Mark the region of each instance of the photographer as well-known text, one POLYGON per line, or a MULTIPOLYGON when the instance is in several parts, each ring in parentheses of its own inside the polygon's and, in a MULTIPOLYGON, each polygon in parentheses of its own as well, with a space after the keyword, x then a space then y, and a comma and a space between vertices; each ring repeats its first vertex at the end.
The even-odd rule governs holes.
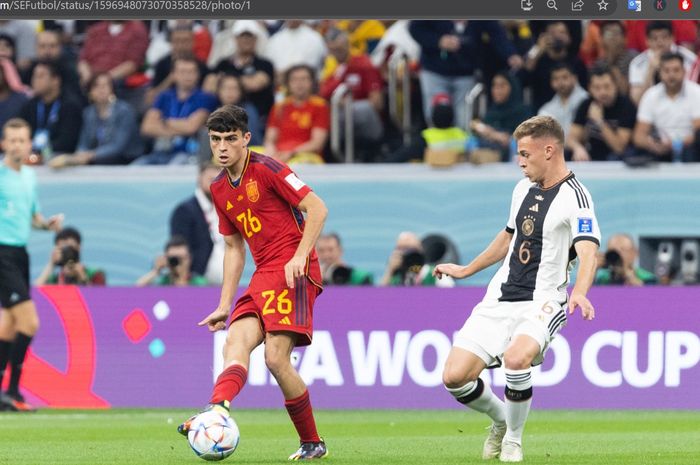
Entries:
POLYGON ((337 285, 373 285, 373 275, 369 272, 353 267, 348 266, 343 259, 343 251, 339 235, 335 233, 328 233, 320 236, 316 244, 316 248, 324 284, 337 285))
POLYGON ((81 261, 81 233, 73 227, 66 227, 57 233, 54 239, 55 246, 52 251, 48 262, 35 282, 36 285, 106 285, 106 275, 102 270, 85 266, 81 261))
POLYGON ((596 273, 595 284, 600 285, 621 285, 640 286, 648 284, 656 284, 656 278, 654 274, 644 269, 635 266, 638 256, 638 251, 632 237, 626 234, 615 234, 608 239, 607 246, 607 251, 604 256, 604 260, 596 273))
POLYGON ((386 286, 421 286, 454 287, 456 282, 448 276, 443 276, 442 280, 436 280, 432 273, 434 266, 426 263, 426 259, 422 243, 416 234, 412 232, 401 232, 398 237, 395 248, 391 254, 388 261, 387 267, 381 281, 381 285, 386 286))
POLYGON ((193 273, 191 269, 192 259, 187 242, 182 236, 172 236, 165 246, 164 255, 159 256, 155 259, 153 269, 141 277, 135 285, 140 286, 155 285, 162 286, 205 286, 209 283, 203 276, 193 273))

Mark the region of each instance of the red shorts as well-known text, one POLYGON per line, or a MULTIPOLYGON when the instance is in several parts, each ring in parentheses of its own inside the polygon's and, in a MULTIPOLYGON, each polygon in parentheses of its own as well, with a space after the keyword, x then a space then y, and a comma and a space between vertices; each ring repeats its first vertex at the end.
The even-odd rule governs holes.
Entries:
POLYGON ((298 278, 293 289, 287 287, 284 271, 264 271, 254 273, 247 291, 237 301, 231 318, 232 322, 246 315, 254 315, 258 317, 264 332, 286 331, 295 333, 299 335, 296 342, 297 347, 311 344, 313 332, 313 305, 317 296, 321 290, 306 277, 298 278))

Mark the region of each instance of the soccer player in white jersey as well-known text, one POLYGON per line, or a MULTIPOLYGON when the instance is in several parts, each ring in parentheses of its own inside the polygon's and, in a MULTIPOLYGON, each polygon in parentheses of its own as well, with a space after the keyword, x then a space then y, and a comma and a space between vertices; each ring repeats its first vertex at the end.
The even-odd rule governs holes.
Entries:
POLYGON ((494 422, 483 449, 483 459, 499 458, 503 462, 519 462, 523 459, 522 434, 530 407, 532 394, 531 368, 541 363, 545 352, 552 340, 566 323, 567 315, 579 307, 585 320, 594 319, 594 308, 586 296, 594 280, 597 252, 600 242, 600 233, 591 197, 587 190, 567 168, 564 159, 564 133, 558 122, 550 117, 538 115, 520 124, 514 133, 518 151, 518 163, 526 177, 515 186, 507 227, 498 234, 490 245, 468 265, 438 264, 434 270, 436 277, 466 278, 503 259, 502 265, 490 282, 485 297, 474 309, 457 336, 444 368, 443 381, 448 391, 461 403, 490 417, 494 422), (505 402, 501 401, 479 377, 483 368, 502 365, 506 368, 505 402), (579 260, 577 279, 571 294, 567 295, 569 273, 577 256, 579 260))

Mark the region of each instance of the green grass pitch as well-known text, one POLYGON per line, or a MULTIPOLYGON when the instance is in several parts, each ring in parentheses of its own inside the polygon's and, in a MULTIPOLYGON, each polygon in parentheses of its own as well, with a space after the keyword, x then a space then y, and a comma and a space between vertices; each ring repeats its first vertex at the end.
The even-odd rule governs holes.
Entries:
MULTIPOLYGON (((0 413, 0 465, 141 465, 204 464, 191 451, 185 439, 175 432, 176 425, 193 412, 184 410, 135 410, 117 409, 104 411, 46 410, 35 413, 0 413)), ((700 465, 700 412, 537 411, 533 410, 525 431, 524 448, 526 464, 657 465, 700 465)), ((437 465, 486 463, 479 458, 488 423, 484 416, 463 410, 448 411, 316 411, 319 429, 329 445, 330 456, 322 462, 329 465, 370 464, 437 465)), ((286 463, 286 457, 297 448, 296 436, 285 410, 237 410, 233 414, 243 434, 238 450, 223 463, 262 464, 286 463)))

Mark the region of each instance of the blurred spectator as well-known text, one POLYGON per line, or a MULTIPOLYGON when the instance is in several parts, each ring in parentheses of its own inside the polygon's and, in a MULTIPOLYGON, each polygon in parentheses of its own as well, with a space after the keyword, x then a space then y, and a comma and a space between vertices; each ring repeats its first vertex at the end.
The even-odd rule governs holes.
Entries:
MULTIPOLYGON (((376 145, 383 135, 383 125, 381 117, 384 102, 383 83, 378 71, 372 64, 367 55, 350 55, 349 33, 335 29, 330 29, 326 34, 326 41, 331 57, 338 64, 322 80, 319 94, 328 101, 340 84, 345 84, 349 87, 353 97, 353 116, 355 139, 360 151, 376 145)), ((372 159, 373 154, 366 154, 364 162, 372 159)), ((341 112, 341 129, 344 125, 344 112, 341 112)))
POLYGON ((17 72, 14 68, 14 66, 10 60, 4 58, 0 58, 0 128, 4 126, 5 122, 10 119, 19 115, 28 98, 22 90, 21 83, 15 82, 13 86, 6 76, 14 74, 17 78, 17 72))
POLYGON ((199 69, 199 84, 201 85, 208 71, 205 61, 199 58, 195 55, 195 34, 190 24, 181 24, 167 31, 167 36, 169 43, 170 53, 159 60, 155 65, 153 78, 151 82, 152 86, 146 94, 146 105, 151 105, 157 95, 166 90, 174 84, 173 74, 172 73, 174 60, 179 57, 195 56, 199 69))
POLYGON ((405 55, 413 68, 416 68, 420 58, 421 49, 419 44, 414 40, 409 31, 409 20, 398 20, 388 27, 386 31, 370 55, 371 60, 375 67, 381 70, 382 76, 386 77, 386 67, 391 56, 396 53, 405 55))
POLYGON ((689 75, 697 56, 686 48, 677 46, 674 42, 672 25, 670 21, 650 21, 646 27, 646 40, 648 48, 645 52, 641 53, 631 61, 629 70, 630 96, 635 104, 639 103, 644 92, 658 82, 658 73, 662 54, 670 52, 678 53, 682 56, 685 69, 689 75))
POLYGON ((629 98, 619 93, 612 71, 606 66, 594 68, 591 72, 589 87, 590 97, 581 104, 577 110, 567 138, 567 147, 573 151, 572 161, 603 161, 620 158, 628 148, 634 126, 636 109, 629 98))
POLYGON ((116 164, 127 164, 143 154, 143 142, 139 135, 137 117, 133 108, 127 103, 116 98, 111 77, 106 73, 100 73, 93 76, 87 86, 88 95, 91 105, 83 110, 82 126, 77 146, 76 153, 60 155, 55 157, 48 162, 52 168, 62 168, 68 166, 95 164, 111 165, 116 164))
POLYGON ((632 237, 627 234, 614 234, 609 239, 607 243, 607 250, 604 256, 604 261, 600 264, 595 277, 595 284, 600 285, 614 284, 621 285, 641 286, 647 284, 655 284, 657 281, 656 276, 651 272, 641 268, 636 265, 638 258, 638 250, 632 237))
POLYGON ((624 95, 628 95, 629 91, 629 71, 630 65, 637 53, 632 50, 627 48, 625 44, 625 29, 622 21, 605 21, 600 26, 602 45, 602 56, 595 62, 594 67, 598 67, 606 65, 610 68, 619 92, 624 95))
POLYGON ((323 284, 340 285, 371 285, 373 281, 372 273, 347 265, 343 259, 343 250, 340 237, 337 233, 328 233, 320 236, 316 244, 316 248, 323 279, 323 284))
POLYGON ((587 86, 587 71, 585 66, 578 56, 578 50, 572 50, 572 37, 566 24, 562 21, 555 21, 547 24, 546 28, 538 37, 536 45, 532 47, 528 53, 525 66, 528 72, 529 85, 532 89, 532 105, 537 110, 554 96, 554 92, 550 85, 551 71, 557 63, 566 63, 575 73, 581 86, 587 86))
POLYGON ((223 236, 218 233, 218 217, 211 200, 210 185, 214 178, 220 173, 221 169, 210 162, 200 166, 196 189, 194 195, 176 206, 170 217, 170 231, 171 237, 179 236, 185 239, 190 250, 192 259, 191 270, 193 274, 204 276, 210 284, 219 284, 223 283, 223 265, 224 247, 223 236))
POLYGON ((301 64, 290 67, 285 74, 284 85, 288 91, 288 96, 281 102, 275 104, 269 116, 265 137, 265 154, 287 163, 297 161, 309 161, 310 158, 322 162, 322 155, 327 141, 330 124, 330 118, 329 107, 325 100, 314 94, 317 85, 315 75, 315 70, 307 65, 301 64))
POLYGON ((142 287, 150 285, 163 286, 206 286, 208 283, 206 278, 193 272, 191 268, 192 263, 192 259, 187 242, 182 236, 175 236, 170 238, 165 247, 164 254, 157 257, 154 261, 153 269, 138 279, 136 286, 142 287))
POLYGON ((437 280, 432 274, 435 265, 426 264, 426 259, 421 241, 415 233, 411 232, 402 232, 399 235, 394 249, 389 258, 387 267, 381 281, 381 285, 386 286, 420 286, 455 287, 455 281, 451 278, 445 281, 445 279, 437 280))
POLYGON ((214 69, 214 73, 205 78, 204 89, 210 92, 215 92, 218 84, 218 78, 224 74, 232 74, 240 77, 243 88, 248 99, 257 109, 261 119, 265 120, 274 102, 274 71, 272 63, 265 59, 259 57, 256 53, 257 35, 261 27, 256 21, 248 20, 237 20, 232 29, 236 45, 235 53, 228 58, 220 61, 214 69))
POLYGON ((310 27, 302 20, 287 20, 279 31, 272 35, 268 41, 264 53, 265 58, 269 59, 273 65, 276 75, 276 80, 278 84, 283 82, 284 73, 293 65, 304 64, 312 68, 317 75, 320 70, 327 54, 327 49, 323 37, 316 31, 310 27))
POLYGON ((140 71, 144 64, 146 51, 149 43, 148 32, 143 22, 138 20, 112 20, 108 21, 101 21, 88 28, 81 52, 78 64, 78 71, 82 85, 86 85, 92 76, 97 73, 105 72, 109 73, 116 85, 118 95, 123 86, 132 87, 141 83, 132 83, 126 79, 140 71))
POLYGON ((36 32, 35 27, 36 21, 20 20, 0 20, 0 34, 9 36, 14 40, 15 52, 13 59, 17 66, 18 70, 22 71, 28 67, 34 57, 35 51, 36 32))
MULTIPOLYGON (((635 19, 625 21, 626 31, 627 48, 642 52, 646 50, 648 46, 647 37, 647 25, 653 21, 635 19)), ((676 44, 680 45, 692 50, 693 44, 697 38, 697 20, 674 20, 669 21, 676 44)))
POLYGON ((0 33, 0 59, 5 59, 11 61, 16 67, 16 60, 15 41, 13 37, 3 33, 0 33))
POLYGON ((60 31, 56 30, 46 30, 37 33, 36 40, 36 57, 22 74, 22 81, 27 84, 30 84, 34 68, 39 61, 52 61, 57 64, 62 80, 63 92, 77 102, 84 103, 78 75, 75 62, 63 53, 62 35, 60 31))
MULTIPOLYGON (((235 35, 233 27, 238 21, 242 21, 246 22, 256 37, 255 53, 259 56, 263 54, 270 34, 273 31, 268 32, 269 27, 266 27, 270 20, 262 21, 238 20, 224 20, 222 29, 215 35, 211 50, 207 62, 207 66, 211 69, 215 68, 221 61, 229 58, 236 52, 236 44, 235 35)), ((283 21, 271 20, 277 22, 281 25, 283 21)))
POLYGON ((36 154, 41 154, 45 163, 54 155, 74 152, 76 147, 81 128, 82 110, 81 105, 62 93, 62 84, 60 72, 55 62, 49 61, 40 61, 35 64, 32 80, 32 89, 34 93, 34 97, 26 103, 19 115, 32 126, 33 149, 36 154))
POLYGON ((559 122, 564 130, 565 135, 567 135, 573 122, 576 111, 581 103, 588 97, 587 93, 579 84, 576 76, 572 68, 568 64, 560 63, 553 67, 550 81, 552 88, 555 92, 555 96, 548 102, 540 108, 538 114, 553 117, 559 122))
MULTIPOLYGON (((264 129, 261 125, 261 121, 257 109, 252 103, 248 101, 242 86, 240 77, 235 75, 223 75, 219 80, 217 92, 218 102, 218 106, 221 106, 230 104, 237 105, 245 109, 249 119, 248 129, 251 134, 251 138, 249 144, 251 146, 262 146, 264 129)), ((207 137, 206 149, 209 150, 208 143, 208 134, 207 137)))
POLYGON ((378 43, 383 36, 386 30, 386 26, 381 21, 372 19, 364 20, 340 20, 336 21, 334 26, 338 29, 348 32, 349 36, 351 54, 371 54, 378 43))
POLYGON ((474 134, 478 136, 480 148, 494 149, 500 153, 502 162, 509 160, 512 133, 519 124, 532 115, 531 108, 523 102, 522 90, 518 81, 514 76, 504 73, 497 73, 492 80, 490 88, 491 96, 491 101, 484 116, 483 121, 473 120, 470 125, 474 134))
POLYGON ((141 125, 141 134, 147 137, 156 138, 153 153, 141 157, 136 160, 135 164, 180 164, 189 163, 195 160, 199 151, 197 134, 209 115, 216 108, 216 97, 201 90, 198 85, 199 77, 198 61, 192 56, 175 58, 173 71, 174 87, 159 94, 153 106, 146 112, 141 125))
POLYGON ((54 241, 54 246, 48 262, 35 282, 38 286, 50 284, 65 285, 106 285, 106 276, 103 270, 87 266, 81 260, 81 247, 82 243, 80 231, 72 227, 65 227, 56 234, 54 241))
POLYGON ((454 104, 457 126, 466 128, 465 98, 475 84, 478 65, 483 57, 480 52, 483 48, 484 36, 488 36, 489 43, 508 64, 511 68, 518 69, 522 66, 522 59, 508 40, 502 27, 497 21, 429 20, 413 20, 409 26, 409 31, 421 48, 421 66, 420 77, 424 114, 429 117, 432 98, 439 93, 447 93, 454 104))
POLYGON ((641 98, 634 135, 634 143, 641 150, 650 154, 659 161, 700 161, 697 151, 696 135, 700 129, 700 85, 684 79, 683 55, 671 52, 661 56, 660 73, 661 82, 648 89, 641 98))

